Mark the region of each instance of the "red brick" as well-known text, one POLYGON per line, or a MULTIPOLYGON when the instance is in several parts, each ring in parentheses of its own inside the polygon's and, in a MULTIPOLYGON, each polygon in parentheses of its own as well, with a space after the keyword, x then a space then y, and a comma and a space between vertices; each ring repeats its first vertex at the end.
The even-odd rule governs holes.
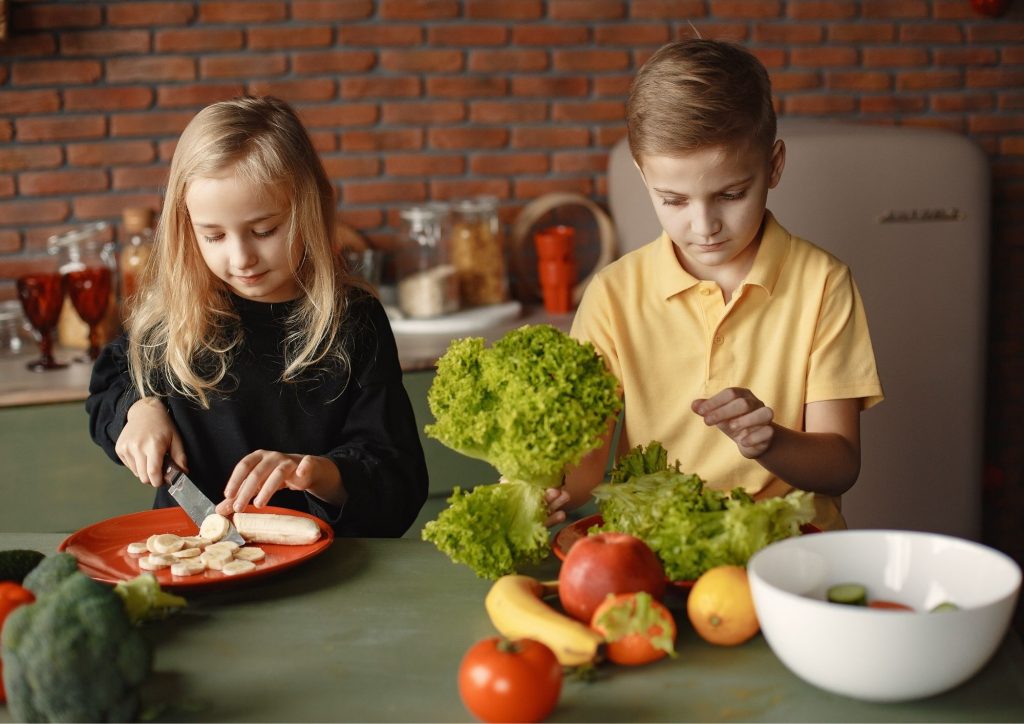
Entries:
POLYGON ((287 2, 262 2, 255 0, 230 0, 219 2, 204 2, 199 5, 199 20, 204 23, 251 23, 281 21, 287 18, 287 2))
POLYGON ((54 168, 61 165, 63 158, 62 147, 57 145, 16 145, 0 147, 0 172, 13 172, 31 169, 54 168))
POLYGON ((161 30, 156 32, 154 40, 155 49, 161 53, 186 53, 208 51, 223 51, 238 50, 242 48, 244 43, 244 35, 241 30, 230 28, 189 28, 178 30, 161 30))
POLYGON ((352 130, 341 133, 340 146, 345 151, 400 151, 416 150, 423 147, 424 131, 418 128, 414 129, 352 130))
POLYGON ((223 56, 208 56, 200 59, 200 78, 238 78, 247 79, 257 76, 266 76, 281 75, 287 72, 287 59, 281 55, 234 54, 223 56))
POLYGON ((174 136, 173 138, 163 139, 156 142, 158 160, 170 163, 178 141, 178 137, 174 136))
POLYGON ((338 29, 339 43, 344 46, 370 46, 374 48, 386 47, 417 46, 423 42, 424 36, 423 29, 418 25, 402 25, 398 24, 378 25, 366 25, 357 24, 343 26, 338 29))
POLYGON ((577 193, 589 197, 593 191, 593 182, 591 177, 583 178, 533 179, 517 179, 514 184, 514 197, 531 200, 543 195, 551 193, 577 193))
POLYGON ((165 86, 157 88, 157 106, 163 108, 171 108, 202 107, 211 103, 232 98, 241 95, 245 92, 245 87, 240 83, 220 83, 216 84, 193 84, 165 86))
POLYGON ((780 68, 788 65, 787 51, 782 48, 761 47, 752 48, 751 51, 769 71, 776 68, 780 68))
POLYGON ((301 118, 308 129, 317 128, 329 128, 334 129, 374 123, 378 120, 379 113, 376 104, 358 103, 345 103, 347 104, 324 106, 310 106, 297 109, 301 118))
POLYGON ((961 0, 933 0, 932 5, 933 16, 937 19, 948 20, 976 20, 978 17, 968 3, 965 3, 961 0))
POLYGON ((474 123, 491 124, 516 124, 538 122, 547 120, 548 106, 547 102, 525 102, 521 100, 510 100, 508 101, 478 101, 469 103, 469 120, 474 123))
POLYGON ((104 111, 121 110, 130 110, 148 108, 153 102, 153 92, 151 88, 140 86, 124 86, 120 87, 82 88, 68 88, 63 91, 65 110, 100 110, 104 111))
POLYGON ((835 72, 829 72, 825 74, 826 88, 830 89, 869 92, 885 91, 893 89, 893 79, 889 73, 858 70, 859 71, 835 72))
POLYGON ((871 47, 863 49, 863 66, 868 67, 878 67, 882 66, 893 67, 921 66, 929 64, 929 55, 926 49, 918 47, 903 47, 896 46, 875 48, 871 47))
POLYGON ((962 135, 965 129, 963 120, 959 118, 918 116, 901 116, 899 120, 899 125, 913 127, 918 127, 939 130, 946 130, 962 135))
POLYGON ((371 229, 381 225, 385 215, 380 211, 375 209, 357 209, 355 210, 344 208, 337 212, 336 219, 340 222, 346 223, 359 230, 371 229))
POLYGON ((464 69, 464 52, 460 50, 430 50, 405 50, 385 49, 380 52, 379 64, 383 70, 397 72, 423 72, 434 73, 457 72, 464 69))
POLYGON ((344 78, 340 81, 340 97, 344 99, 412 98, 420 96, 422 92, 422 81, 417 76, 397 76, 393 77, 367 76, 344 78))
POLYGON ((433 46, 474 46, 503 45, 507 43, 509 35, 509 28, 499 25, 463 24, 465 25, 445 25, 428 28, 428 45, 433 46))
POLYGON ((483 176, 491 176, 495 175, 510 176, 524 174, 545 174, 551 169, 547 153, 512 153, 510 154, 474 154, 470 160, 470 168, 472 173, 483 176))
POLYGON ((931 108, 938 112, 963 112, 994 109, 996 105, 994 95, 986 93, 951 92, 931 94, 930 99, 931 108))
POLYGON ((500 148, 504 147, 508 144, 509 136, 509 130, 500 128, 431 128, 428 133, 428 148, 447 150, 454 149, 475 149, 473 150, 500 148))
POLYGON ((385 123, 429 123, 433 124, 458 122, 464 120, 466 111, 463 103, 451 101, 422 101, 401 103, 395 102, 382 104, 381 111, 381 120, 385 123))
POLYGON ((106 56, 130 53, 145 53, 150 51, 150 33, 145 30, 125 30, 90 31, 62 33, 60 37, 60 51, 62 56, 106 56))
POLYGON ((857 65, 857 49, 846 47, 831 47, 823 46, 815 48, 794 48, 791 52, 791 62, 793 66, 809 67, 814 69, 829 66, 857 65))
POLYGON ((90 27, 99 27, 102 23, 102 5, 91 3, 68 3, 52 4, 23 2, 17 4, 11 3, 11 17, 10 27, 20 33, 25 31, 90 27))
POLYGON ((1019 88, 1024 86, 1024 70, 1014 70, 1003 68, 968 69, 966 71, 966 79, 965 86, 969 88, 1019 88))
POLYGON ((195 114, 187 112, 161 111, 151 111, 142 113, 112 114, 110 118, 110 133, 111 137, 156 136, 178 136, 195 114))
POLYGON ((1001 62, 1010 65, 1024 65, 1024 45, 1019 46, 1006 46, 1001 48, 1000 53, 1001 62))
POLYGON ((548 66, 548 57, 546 51, 538 50, 509 49, 511 50, 476 50, 470 51, 468 70, 481 73, 498 72, 526 72, 547 70, 548 66))
POLYGON ((782 102, 786 113, 813 115, 820 115, 836 113, 849 113, 856 109, 856 99, 844 96, 813 94, 801 94, 785 97, 782 102))
POLYGON ((600 46, 617 45, 625 45, 629 46, 642 45, 659 46, 669 41, 669 30, 664 24, 638 23, 615 23, 617 24, 597 26, 594 31, 595 40, 600 46))
POLYGON ((837 24, 828 26, 828 40, 846 43, 883 43, 895 41, 897 34, 896 26, 890 23, 853 23, 849 24, 837 24))
POLYGON ((548 0, 548 16, 552 19, 558 21, 568 20, 585 21, 600 21, 619 20, 625 18, 627 13, 626 8, 627 3, 622 0, 548 0))
POLYGON ((620 71, 630 68, 630 56, 627 50, 554 50, 553 55, 553 68, 559 72, 574 71, 587 72, 620 71))
POLYGON ((68 144, 67 149, 68 163, 73 166, 103 166, 150 163, 155 160, 156 155, 153 143, 149 141, 119 141, 113 142, 68 144))
POLYGON ((0 107, 5 115, 17 115, 54 112, 60 109, 60 101, 57 90, 49 90, 13 91, 0 90, 0 107))
POLYGON ((113 26, 143 26, 148 27, 178 25, 185 25, 194 18, 194 2, 119 2, 107 5, 107 24, 113 26))
POLYGON ((963 43, 963 29, 957 24, 927 23, 929 24, 905 24, 900 26, 899 37, 901 42, 936 44, 963 43))
POLYGON ((968 47, 957 47, 955 48, 933 48, 934 64, 940 66, 973 66, 996 65, 1000 62, 997 51, 992 48, 968 47))
POLYGON ((557 102, 553 104, 551 118, 556 122, 574 122, 595 123, 609 121, 621 121, 625 116, 625 101, 610 101, 570 102, 557 102))
POLYGON ((497 76, 475 76, 457 75, 455 76, 442 76, 428 77, 426 81, 426 96, 432 98, 458 98, 503 96, 508 93, 509 85, 508 79, 497 76))
POLYGON ((474 19, 503 20, 513 21, 534 20, 542 18, 544 14, 544 5, 542 0, 465 0, 465 11, 466 17, 474 19))
POLYGON ((53 141, 102 137, 106 135, 106 120, 101 116, 64 116, 57 118, 20 118, 15 120, 15 134, 19 142, 30 141, 53 141))
POLYGON ((370 51, 329 51, 323 52, 300 53, 292 56, 293 71, 300 74, 342 73, 365 72, 371 70, 376 62, 376 54, 370 51))
POLYGON ((275 27, 256 27, 248 30, 248 47, 255 50, 271 50, 297 48, 326 47, 333 43, 333 30, 329 27, 304 27, 300 29, 290 25, 275 27))
POLYGON ((414 176, 431 177, 437 175, 462 175, 465 171, 466 165, 465 158, 461 155, 418 154, 391 154, 385 157, 384 174, 388 176, 414 176))
POLYGON ((811 71, 790 71, 778 70, 771 73, 772 90, 776 93, 815 89, 822 86, 822 79, 819 73, 811 71))
POLYGON ((130 57, 110 58, 106 60, 106 77, 109 82, 118 83, 137 81, 179 81, 194 80, 196 76, 196 64, 193 58, 177 56, 162 56, 130 57))
POLYGON ((602 175, 607 171, 608 163, 608 154, 604 152, 561 152, 553 155, 552 162, 552 172, 557 173, 591 173, 597 175, 602 175))
POLYGON ((251 82, 247 89, 248 93, 254 95, 270 95, 278 97, 290 103, 331 100, 336 97, 336 84, 334 80, 329 78, 316 78, 318 79, 294 80, 280 80, 276 81, 264 80, 251 82))
POLYGON ((821 25, 785 23, 787 24, 759 24, 755 26, 753 33, 753 41, 758 42, 780 44, 804 44, 821 43, 824 37, 824 29, 821 25))
POLYGON ((11 64, 11 81, 13 85, 62 85, 95 83, 102 75, 102 64, 95 60, 45 60, 39 61, 15 62, 11 64))
POLYGON ((956 88, 962 88, 962 74, 958 71, 935 71, 921 70, 923 71, 901 72, 896 75, 896 89, 901 90, 922 90, 956 88))
POLYGON ((426 188, 422 182, 404 181, 377 181, 373 182, 346 182, 341 185, 341 202, 359 204, 398 202, 407 203, 411 202, 422 201, 426 199, 426 188))
MULTIPOLYGON (((22 242, 20 233, 12 230, 0 230, 0 253, 7 254, 20 251, 22 250, 22 242)), ((11 299, 16 297, 8 296, 4 299, 11 299)), ((7 276, 5 273, 1 276, 7 276)))
POLYGON ((972 114, 968 119, 968 131, 973 134, 1024 134, 1024 115, 1019 114, 1011 115, 990 115, 972 114))
POLYGON ((998 105, 1001 110, 1015 110, 1024 109, 1024 92, 1005 92, 998 95, 998 105))
POLYGON ((54 33, 37 33, 8 35, 2 46, 3 56, 7 58, 21 58, 51 56, 56 54, 57 44, 54 33))
POLYGON ((333 21, 366 19, 372 16, 374 7, 372 0, 291 0, 291 13, 293 18, 299 20, 333 21))
POLYGON ((547 47, 577 45, 586 44, 590 39, 590 28, 584 25, 566 26, 555 26, 540 24, 531 24, 529 25, 516 25, 512 31, 512 44, 518 46, 540 46, 547 47))
POLYGON ((430 197, 438 199, 452 199, 480 195, 494 196, 500 199, 508 199, 510 186, 506 179, 453 179, 451 180, 432 180, 430 184, 430 197))
POLYGON ((644 19, 656 19, 673 20, 698 18, 707 15, 704 0, 630 0, 629 5, 630 17, 644 19))
POLYGON ((586 75, 570 76, 560 75, 558 76, 517 76, 512 79, 512 93, 516 96, 525 96, 551 98, 580 97, 588 95, 589 91, 589 81, 586 75))
POLYGON ((999 147, 1000 154, 1014 156, 1024 156, 1024 137, 1008 137, 1000 140, 999 147))
POLYGON ((436 20, 449 19, 459 16, 459 0, 379 0, 379 17, 383 20, 436 20))
POLYGON ((9 198, 15 196, 16 192, 16 189, 13 175, 6 175, 0 174, 0 198, 9 198))
POLYGON ((782 3, 777 0, 709 0, 709 6, 712 16, 719 18, 740 18, 745 20, 781 17, 782 3))
POLYGON ((123 209, 132 206, 143 206, 160 209, 163 201, 160 193, 137 193, 135 194, 108 194, 93 196, 78 196, 74 198, 72 207, 76 218, 84 220, 99 219, 119 218, 123 209))
POLYGON ((509 145, 513 148, 532 148, 549 149, 587 146, 590 142, 590 131, 583 127, 570 127, 562 125, 558 126, 528 127, 513 128, 509 145))
POLYGON ((74 194, 85 192, 103 191, 109 188, 106 171, 54 171, 26 172, 19 175, 18 185, 20 194, 35 196, 74 194))
POLYGON ((858 105, 863 113, 886 113, 891 114, 920 113, 925 111, 927 107, 927 101, 925 97, 918 95, 909 96, 901 93, 901 95, 882 95, 861 97, 858 105))
POLYGON ((929 14, 929 2, 925 0, 863 0, 861 10, 862 16, 866 18, 927 18, 929 14))
POLYGON ((790 0, 786 7, 787 17, 799 20, 822 19, 838 20, 843 19, 851 19, 856 17, 859 9, 859 3, 852 0, 790 0))
MULTIPOLYGON (((627 97, 634 75, 632 72, 627 74, 607 75, 602 75, 598 76, 593 79, 593 93, 595 97, 606 97, 610 96, 619 97, 627 97)), ((567 92, 564 96, 571 97, 573 94, 567 92)))
POLYGON ((338 150, 337 135, 332 131, 324 130, 322 131, 307 131, 311 141, 315 149, 318 153, 332 152, 338 150))
POLYGON ((969 25, 967 29, 967 40, 971 43, 996 43, 1019 44, 1024 35, 1024 22, 1013 22, 1003 19, 1003 21, 969 25))
POLYGON ((348 156, 346 157, 328 157, 323 159, 325 169, 330 179, 341 180, 359 178, 379 177, 381 162, 376 156, 356 157, 348 156))
POLYGON ((0 202, 0 217, 6 224, 17 225, 61 222, 68 218, 69 205, 66 201, 53 199, 54 200, 24 200, 0 202))

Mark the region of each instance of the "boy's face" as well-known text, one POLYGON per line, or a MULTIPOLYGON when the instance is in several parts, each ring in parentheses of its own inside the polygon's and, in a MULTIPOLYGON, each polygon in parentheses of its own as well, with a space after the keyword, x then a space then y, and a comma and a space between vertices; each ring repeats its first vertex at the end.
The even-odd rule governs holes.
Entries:
POLYGON ((685 269, 698 278, 720 280, 723 275, 744 277, 755 256, 769 188, 777 185, 784 165, 785 149, 780 139, 769 153, 753 144, 709 147, 679 156, 646 156, 642 158, 641 170, 659 221, 676 246, 678 256, 685 269))

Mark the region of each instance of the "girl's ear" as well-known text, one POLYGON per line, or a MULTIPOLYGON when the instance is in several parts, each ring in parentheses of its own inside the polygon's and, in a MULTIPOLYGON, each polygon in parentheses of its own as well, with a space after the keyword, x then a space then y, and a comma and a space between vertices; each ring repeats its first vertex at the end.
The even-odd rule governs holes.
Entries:
POLYGON ((781 179, 782 174, 785 164, 786 151, 784 141, 777 138, 771 152, 770 165, 769 188, 775 188, 781 179))

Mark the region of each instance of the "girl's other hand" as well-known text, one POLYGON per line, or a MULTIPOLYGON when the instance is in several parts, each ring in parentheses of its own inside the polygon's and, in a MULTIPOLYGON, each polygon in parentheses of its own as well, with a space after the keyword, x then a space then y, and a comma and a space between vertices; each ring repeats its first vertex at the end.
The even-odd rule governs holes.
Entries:
POLYGON ((141 482, 159 488, 163 483, 163 463, 167 454, 183 470, 187 471, 187 461, 182 440, 164 404, 157 397, 145 397, 134 403, 128 411, 126 424, 116 442, 115 451, 122 462, 141 482))
POLYGON ((545 521, 545 527, 551 527, 566 520, 566 513, 561 509, 569 502, 570 497, 568 492, 562 488, 549 488, 544 491, 544 498, 547 505, 548 515, 545 521))
POLYGON ((694 412, 702 417, 706 425, 715 426, 733 440, 744 457, 752 459, 759 457, 771 447, 774 438, 773 411, 754 395, 748 388, 727 388, 707 399, 695 399, 690 407, 694 412))
POLYGON ((272 496, 281 489, 306 491, 330 503, 342 504, 341 482, 337 467, 329 459, 312 455, 288 454, 274 451, 258 450, 243 457, 235 467, 224 490, 225 500, 217 505, 216 511, 224 516, 242 511, 251 503, 256 507, 262 507, 268 504, 272 496))

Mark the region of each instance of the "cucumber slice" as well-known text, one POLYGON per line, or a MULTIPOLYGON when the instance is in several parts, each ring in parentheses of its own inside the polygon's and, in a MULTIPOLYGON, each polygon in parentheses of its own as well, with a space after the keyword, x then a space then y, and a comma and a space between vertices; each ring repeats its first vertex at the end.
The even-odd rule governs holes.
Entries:
POLYGON ((830 602, 847 605, 867 606, 867 590, 863 585, 854 583, 844 583, 831 586, 827 591, 827 598, 830 602))
POLYGON ((939 604, 934 607, 930 610, 931 613, 942 612, 955 611, 960 609, 956 604, 947 601, 939 604))

